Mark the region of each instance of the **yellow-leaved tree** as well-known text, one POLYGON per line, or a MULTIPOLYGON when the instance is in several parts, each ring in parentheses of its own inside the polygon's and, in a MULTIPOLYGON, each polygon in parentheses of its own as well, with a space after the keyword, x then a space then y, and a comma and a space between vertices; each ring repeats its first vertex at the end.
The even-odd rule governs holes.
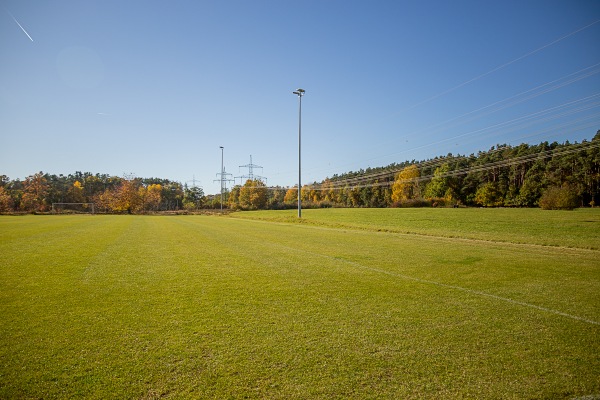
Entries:
POLYGON ((291 188, 287 190, 285 195, 284 198, 284 202, 287 203, 292 203, 297 202, 298 198, 298 191, 297 187, 295 188, 291 188))
POLYGON ((84 189, 81 183, 77 180, 76 180, 71 187, 68 192, 70 198, 70 202, 81 203, 85 201, 84 194, 84 189))
POLYGON ((392 187, 392 202, 399 203, 408 200, 419 198, 421 197, 419 182, 420 173, 416 165, 413 164, 403 169, 397 174, 392 187))
POLYGON ((162 186, 159 184, 151 184, 147 186, 145 195, 144 200, 144 206, 145 210, 157 211, 161 201, 162 186))
POLYGON ((244 185, 244 186, 240 188, 239 198, 239 202, 240 206, 244 209, 256 210, 265 208, 267 201, 267 189, 265 184, 261 181, 257 179, 253 180, 248 179, 244 185))
POLYGON ((0 186, 0 212, 6 212, 12 210, 13 206, 13 201, 8 191, 6 191, 4 187, 0 186))
POLYGON ((21 209, 28 211, 45 211, 47 205, 46 202, 46 198, 49 186, 47 181, 41 171, 31 176, 27 177, 24 183, 24 188, 23 195, 21 199, 21 209))

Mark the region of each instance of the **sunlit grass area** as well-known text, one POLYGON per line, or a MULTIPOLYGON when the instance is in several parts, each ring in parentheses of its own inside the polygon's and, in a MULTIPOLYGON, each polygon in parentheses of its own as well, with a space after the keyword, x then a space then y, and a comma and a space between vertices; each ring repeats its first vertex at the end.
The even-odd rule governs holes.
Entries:
POLYGON ((359 398, 569 398, 600 394, 600 265, 598 247, 598 215, 595 211, 537 214, 538 210, 523 210, 508 228, 505 210, 462 210, 393 210, 305 210, 304 224, 292 223, 293 212, 238 213, 231 216, 37 216, 0 218, 0 315, 0 398, 359 398), (538 231, 553 217, 563 221, 563 244, 558 233, 551 233, 547 243, 538 231), (525 219, 536 227, 528 238, 525 219), (482 225, 468 225, 482 218, 482 225))
POLYGON ((298 222, 336 227, 436 236, 464 238, 517 243, 586 248, 600 250, 600 209, 579 209, 575 211, 553 211, 525 208, 417 208, 397 209, 393 208, 375 209, 362 208, 350 210, 346 209, 313 209, 303 210, 303 218, 298 221, 297 210, 248 212, 235 214, 239 218, 247 218, 286 222, 298 222))

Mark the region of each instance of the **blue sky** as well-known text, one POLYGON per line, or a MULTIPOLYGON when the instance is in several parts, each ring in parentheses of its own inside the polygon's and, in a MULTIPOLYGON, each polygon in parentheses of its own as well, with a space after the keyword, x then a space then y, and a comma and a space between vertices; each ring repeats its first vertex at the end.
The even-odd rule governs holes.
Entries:
POLYGON ((450 153, 469 154, 495 145, 591 139, 600 127, 600 4, 597 0, 529 1, 259 1, 225 1, 4 0, 0 8, 0 173, 16 180, 40 171, 57 174, 85 172, 167 178, 184 183, 195 178, 207 193, 218 193, 220 185, 213 181, 220 168, 223 145, 226 171, 238 177, 249 172, 238 167, 252 161, 264 168, 253 172, 268 178, 268 185, 292 186, 297 182, 298 154, 298 98, 291 92, 304 87, 302 131, 302 183, 318 181, 335 174, 409 160, 420 160, 450 153))

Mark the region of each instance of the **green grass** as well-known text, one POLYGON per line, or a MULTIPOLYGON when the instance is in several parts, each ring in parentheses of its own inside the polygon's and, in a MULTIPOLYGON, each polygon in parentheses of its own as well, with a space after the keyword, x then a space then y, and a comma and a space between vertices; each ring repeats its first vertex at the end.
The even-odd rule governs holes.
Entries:
POLYGON ((547 244, 540 235, 515 227, 520 239, 515 241, 512 229, 488 224, 506 219, 506 210, 470 210, 460 210, 462 218, 453 218, 453 211, 397 210, 305 210, 303 224, 280 223, 292 218, 291 212, 237 213, 232 217, 202 216, 153 217, 133 216, 0 217, 0 398, 320 398, 571 398, 600 394, 600 253, 597 246, 599 212, 538 214, 521 211, 517 226, 526 227, 525 218, 541 228, 544 219, 558 218, 571 242, 562 244, 555 233, 547 244), (481 233, 468 222, 480 219, 483 211, 490 211, 481 233), (575 226, 589 227, 591 233, 579 232, 575 226))
MULTIPOLYGON (((303 218, 301 222, 332 227, 449 237, 457 237, 492 241, 586 248, 600 250, 600 209, 581 209, 574 211, 549 211, 538 209, 527 209, 423 208, 395 209, 384 209, 315 209, 303 210, 303 218)), ((296 209, 285 211, 266 211, 238 213, 236 217, 266 220, 276 222, 298 222, 296 209)))

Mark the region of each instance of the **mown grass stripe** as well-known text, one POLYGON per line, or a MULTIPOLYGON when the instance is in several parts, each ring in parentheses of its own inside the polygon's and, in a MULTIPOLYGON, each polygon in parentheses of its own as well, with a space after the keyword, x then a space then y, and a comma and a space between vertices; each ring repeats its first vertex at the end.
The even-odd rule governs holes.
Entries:
POLYGON ((353 261, 348 260, 338 257, 333 257, 328 255, 294 248, 286 247, 291 251, 301 251, 311 255, 317 256, 329 259, 335 262, 341 262, 358 268, 380 273, 391 276, 426 284, 458 290, 472 294, 486 297, 514 304, 535 309, 595 325, 600 325, 600 322, 595 321, 581 317, 537 305, 515 300, 496 295, 475 290, 454 285, 447 284, 397 273, 385 270, 366 266, 353 261))

